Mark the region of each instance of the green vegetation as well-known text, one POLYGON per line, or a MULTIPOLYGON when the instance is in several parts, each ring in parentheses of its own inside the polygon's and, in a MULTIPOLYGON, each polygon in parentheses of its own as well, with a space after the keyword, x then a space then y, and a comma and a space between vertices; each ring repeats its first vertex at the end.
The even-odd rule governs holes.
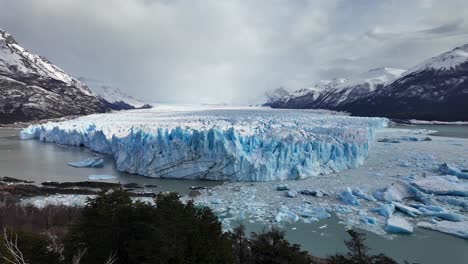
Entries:
MULTIPOLYGON (((369 256, 364 235, 350 230, 351 240, 345 242, 350 252, 345 255, 336 255, 326 259, 315 257, 304 251, 296 244, 290 244, 284 237, 284 232, 275 228, 246 236, 244 227, 240 226, 227 233, 223 232, 219 221, 209 208, 198 208, 191 202, 184 204, 179 201, 179 197, 176 193, 159 194, 155 200, 155 205, 139 202, 133 202, 128 192, 123 190, 115 190, 101 193, 95 200, 90 199, 85 208, 72 210, 58 207, 43 210, 53 214, 52 220, 44 221, 46 213, 39 213, 30 208, 19 214, 22 224, 15 226, 10 216, 8 221, 0 219, 3 226, 7 223, 19 230, 14 232, 4 229, 3 238, 0 242, 0 263, 34 264, 49 263, 123 264, 144 263, 230 263, 253 264, 270 263, 274 264, 293 263, 335 263, 392 264, 397 262, 383 255, 369 256), (25 225, 27 217, 35 224, 25 225), (55 228, 56 223, 60 232, 49 232, 55 228), (35 220, 35 215, 39 216, 40 221, 35 220)), ((10 205, 9 209, 12 213, 14 207, 10 205)))

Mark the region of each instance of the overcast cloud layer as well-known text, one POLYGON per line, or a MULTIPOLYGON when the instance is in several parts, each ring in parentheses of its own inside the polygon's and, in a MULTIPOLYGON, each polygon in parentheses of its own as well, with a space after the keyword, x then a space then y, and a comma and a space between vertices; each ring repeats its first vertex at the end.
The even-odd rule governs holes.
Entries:
POLYGON ((189 0, 0 0, 0 27, 11 33, 26 48, 47 58, 74 76, 83 76, 109 82, 144 100, 155 102, 206 103, 229 102, 233 103, 250 102, 260 97, 265 90, 277 87, 301 88, 321 79, 344 77, 378 67, 408 68, 425 59, 468 42, 468 1, 464 0, 336 0, 315 1, 297 0, 291 1, 269 0, 262 1, 240 0, 189 0))

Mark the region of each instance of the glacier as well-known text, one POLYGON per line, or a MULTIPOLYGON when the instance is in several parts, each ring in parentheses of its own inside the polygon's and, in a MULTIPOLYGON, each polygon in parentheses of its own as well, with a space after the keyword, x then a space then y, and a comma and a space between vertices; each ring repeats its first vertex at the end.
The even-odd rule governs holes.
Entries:
POLYGON ((104 166, 104 159, 103 159, 100 157, 91 157, 93 158, 88 158, 82 161, 73 162, 67 163, 67 165, 78 168, 87 168, 85 167, 94 168, 100 168, 104 166))
POLYGON ((170 108, 157 107, 150 109, 90 115, 71 120, 30 126, 20 131, 20 139, 37 139, 41 141, 67 145, 86 147, 98 153, 111 154, 116 161, 117 170, 149 177, 239 181, 262 181, 300 179, 342 171, 360 166, 368 156, 370 145, 373 141, 375 130, 387 126, 388 120, 384 118, 368 118, 318 113, 310 110, 280 110, 256 107, 224 107, 214 108, 192 107, 170 108))

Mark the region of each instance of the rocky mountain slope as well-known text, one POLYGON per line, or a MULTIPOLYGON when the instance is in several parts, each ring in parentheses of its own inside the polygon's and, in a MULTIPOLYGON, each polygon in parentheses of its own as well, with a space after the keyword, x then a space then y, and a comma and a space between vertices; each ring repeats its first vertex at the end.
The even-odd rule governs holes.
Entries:
POLYGON ((4 31, 0 29, 0 123, 11 123, 19 121, 30 121, 51 118, 55 118, 70 115, 82 115, 108 111, 109 107, 93 92, 87 88, 84 84, 68 75, 62 70, 44 58, 29 52, 18 44, 12 36, 4 31))
POLYGON ((319 91, 315 90, 301 90, 291 93, 281 90, 281 95, 271 92, 266 105, 276 108, 319 108, 350 112, 354 115, 369 116, 383 116, 398 119, 411 119, 453 121, 468 121, 468 44, 427 60, 405 71, 399 69, 385 68, 375 69, 350 79, 330 88, 319 91))
POLYGON ((268 105, 279 108, 316 108, 337 110, 342 108, 343 106, 368 94, 383 86, 401 75, 405 70, 390 68, 377 68, 355 76, 349 79, 341 78, 328 81, 322 81, 310 88, 301 89, 290 93, 282 90, 281 95, 277 92, 271 93, 268 97, 268 105))
POLYGON ((343 108, 355 115, 374 116, 386 116, 391 118, 404 119, 436 120, 443 121, 468 121, 468 44, 430 59, 410 69, 399 78, 388 85, 367 96, 348 104, 343 108))

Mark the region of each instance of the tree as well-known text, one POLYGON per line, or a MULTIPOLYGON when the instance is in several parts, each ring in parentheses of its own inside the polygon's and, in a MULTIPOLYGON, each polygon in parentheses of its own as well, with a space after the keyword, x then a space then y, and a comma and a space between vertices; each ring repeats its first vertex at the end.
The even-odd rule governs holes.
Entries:
POLYGON ((60 263, 59 258, 59 254, 50 250, 48 246, 49 242, 46 236, 30 232, 22 231, 12 231, 4 228, 0 240, 0 263, 13 264, 25 264, 29 263, 40 264, 51 264, 60 263))
POLYGON ((351 236, 351 240, 345 241, 346 246, 349 251, 347 255, 337 255, 330 257, 329 263, 332 264, 397 264, 396 261, 382 254, 376 255, 368 255, 369 248, 365 244, 365 234, 359 233, 351 229, 347 233, 351 236))
POLYGON ((71 229, 65 241, 65 256, 67 260, 72 260, 76 252, 86 250, 81 259, 81 263, 104 263, 108 260, 110 255, 114 254, 113 263, 234 263, 231 241, 227 234, 223 233, 217 217, 207 208, 196 208, 192 202, 185 204, 181 203, 177 194, 173 193, 158 195, 155 201, 155 205, 139 202, 133 202, 127 192, 123 190, 116 190, 108 193, 102 193, 94 200, 90 200, 83 210, 83 216, 71 229))

